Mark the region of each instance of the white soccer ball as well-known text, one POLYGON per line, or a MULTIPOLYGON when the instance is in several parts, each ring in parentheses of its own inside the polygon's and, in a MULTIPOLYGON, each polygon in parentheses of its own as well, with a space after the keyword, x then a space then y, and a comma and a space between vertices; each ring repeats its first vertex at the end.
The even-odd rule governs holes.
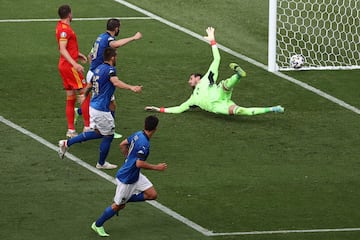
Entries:
POLYGON ((300 54, 296 54, 296 55, 291 56, 290 61, 290 67, 297 69, 301 68, 304 64, 305 62, 305 58, 304 56, 300 54))

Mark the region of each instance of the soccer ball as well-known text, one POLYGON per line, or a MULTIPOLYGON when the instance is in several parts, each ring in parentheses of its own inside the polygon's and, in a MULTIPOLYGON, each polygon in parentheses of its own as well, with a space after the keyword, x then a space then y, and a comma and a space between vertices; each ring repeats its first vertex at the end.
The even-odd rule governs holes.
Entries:
POLYGON ((304 56, 300 54, 296 54, 296 55, 291 56, 290 61, 290 67, 297 69, 299 69, 303 66, 305 62, 305 58, 304 56))

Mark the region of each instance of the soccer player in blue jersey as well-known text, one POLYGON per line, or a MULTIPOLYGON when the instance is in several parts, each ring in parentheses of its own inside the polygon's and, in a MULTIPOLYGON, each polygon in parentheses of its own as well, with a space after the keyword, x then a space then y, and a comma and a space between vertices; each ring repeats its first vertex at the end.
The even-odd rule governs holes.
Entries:
POLYGON ((155 200, 157 197, 157 193, 153 185, 147 177, 140 172, 141 168, 160 171, 164 171, 167 167, 166 163, 151 164, 146 162, 148 156, 150 151, 150 139, 156 131, 159 120, 156 116, 149 116, 145 119, 144 130, 136 132, 120 143, 120 148, 126 159, 124 163, 117 173, 116 176, 117 187, 112 205, 108 206, 100 217, 93 223, 91 227, 99 236, 103 237, 110 236, 105 231, 103 226, 105 222, 114 216, 120 210, 124 208, 127 202, 136 202, 148 200, 155 200))
MULTIPOLYGON (((109 162, 105 161, 109 151, 111 143, 113 139, 115 126, 114 119, 110 111, 109 106, 112 96, 116 88, 128 89, 136 93, 141 92, 143 86, 135 86, 127 84, 122 81, 117 77, 115 68, 116 64, 116 50, 110 47, 105 49, 104 54, 104 63, 98 66, 94 71, 94 75, 90 84, 86 88, 85 95, 89 94, 92 88, 93 96, 90 102, 90 130, 82 133, 68 140, 59 140, 59 156, 63 158, 68 148, 73 144, 94 139, 102 138, 100 146, 100 153, 98 163, 96 164, 96 168, 101 169, 112 169, 117 167, 117 165, 111 164, 109 162)), ((87 96, 82 96, 83 101, 87 96)))
MULTIPOLYGON (((90 62, 90 67, 87 73, 86 79, 88 83, 91 81, 93 74, 94 70, 100 65, 104 62, 103 55, 104 50, 108 47, 117 48, 125 45, 130 42, 141 39, 143 35, 139 32, 135 33, 134 35, 130 37, 117 40, 114 38, 119 35, 120 31, 121 24, 119 19, 112 18, 107 21, 106 32, 99 35, 95 41, 88 57, 90 62)), ((115 108, 116 110, 115 98, 113 95, 110 104, 110 111, 115 119, 115 108)), ((81 108, 77 108, 79 109, 75 109, 75 114, 81 115, 82 113, 81 108)), ((114 138, 120 138, 121 136, 120 134, 114 133, 114 138)))
POLYGON ((178 106, 163 108, 165 107, 146 106, 145 110, 169 113, 181 113, 188 110, 192 106, 197 106, 204 110, 218 114, 233 115, 253 115, 262 114, 270 112, 275 112, 280 113, 284 112, 284 108, 281 105, 269 107, 242 107, 233 102, 231 98, 234 86, 239 83, 241 78, 246 76, 246 72, 236 63, 231 63, 230 68, 236 73, 229 78, 221 81, 217 85, 218 70, 220 63, 220 54, 215 39, 215 28, 210 27, 206 30, 208 34, 205 38, 210 42, 213 54, 213 60, 207 72, 203 77, 201 74, 191 74, 188 83, 193 89, 192 95, 184 102, 178 106))

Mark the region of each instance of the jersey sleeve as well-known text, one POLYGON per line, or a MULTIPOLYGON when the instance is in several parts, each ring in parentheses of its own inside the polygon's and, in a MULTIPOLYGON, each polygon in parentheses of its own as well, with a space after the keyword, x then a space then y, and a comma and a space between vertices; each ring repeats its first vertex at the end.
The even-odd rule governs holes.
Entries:
POLYGON ((193 96, 191 96, 188 100, 182 103, 181 105, 172 107, 168 107, 164 109, 164 112, 169 113, 181 113, 188 110, 191 107, 189 106, 195 105, 193 100, 193 96))
POLYGON ((110 42, 115 41, 115 38, 112 36, 111 36, 107 39, 107 43, 109 47, 110 46, 110 42))
POLYGON ((72 34, 72 33, 68 27, 63 25, 62 26, 60 30, 59 28, 59 37, 58 41, 60 42, 61 41, 66 41, 66 42, 71 38, 72 34))
POLYGON ((117 76, 116 69, 114 67, 110 67, 109 70, 109 75, 110 77, 114 77, 117 76))
POLYGON ((214 45, 210 48, 212 48, 213 58, 213 60, 208 70, 204 76, 203 75, 203 79, 207 79, 208 80, 210 85, 216 83, 218 76, 218 70, 220 63, 221 58, 220 55, 218 48, 216 45, 214 45))

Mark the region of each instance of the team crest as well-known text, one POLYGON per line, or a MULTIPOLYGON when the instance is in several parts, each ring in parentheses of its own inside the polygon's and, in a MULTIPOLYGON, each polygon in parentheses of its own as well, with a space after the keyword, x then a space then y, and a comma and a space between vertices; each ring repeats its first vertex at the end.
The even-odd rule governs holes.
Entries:
POLYGON ((67 36, 66 32, 61 32, 60 37, 62 38, 66 38, 67 36))

